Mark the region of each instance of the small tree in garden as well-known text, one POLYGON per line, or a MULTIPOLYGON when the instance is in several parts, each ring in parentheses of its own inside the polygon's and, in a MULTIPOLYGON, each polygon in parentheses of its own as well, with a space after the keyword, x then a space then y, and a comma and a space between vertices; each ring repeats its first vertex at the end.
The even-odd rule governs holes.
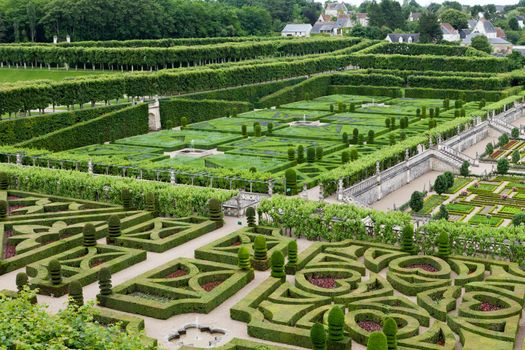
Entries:
POLYGON ((299 164, 304 163, 304 147, 301 145, 300 144, 297 148, 297 163, 299 164))
POLYGON ((441 205, 437 214, 435 215, 434 219, 439 220, 443 219, 444 220, 448 220, 449 217, 449 213, 445 205, 441 205))
POLYGON ((242 245, 239 249, 238 254, 238 266, 243 270, 252 270, 250 258, 250 253, 247 247, 242 245))
POLYGON ((516 128, 516 127, 511 130, 511 137, 514 139, 518 139, 520 134, 519 128, 516 128))
POLYGON ((254 131, 255 137, 261 137, 261 126, 260 124, 256 124, 254 127, 254 131))
POLYGON ((348 163, 350 160, 350 152, 348 151, 343 151, 341 154, 341 163, 344 164, 348 163))
POLYGON ((436 118, 440 116, 440 109, 441 108, 437 107, 435 109, 435 116, 436 118))
POLYGON ((297 178, 296 171, 293 169, 287 169, 285 173, 286 185, 286 194, 292 196, 296 194, 297 194, 297 178))
POLYGON ((429 110, 429 116, 430 118, 434 118, 434 110, 435 109, 431 108, 429 110))
POLYGON ((295 149, 293 148, 289 148, 288 151, 288 160, 290 161, 294 161, 295 159, 295 149))
POLYGON ((389 136, 389 144, 391 145, 395 145, 396 141, 395 139, 395 135, 391 134, 389 136))
POLYGON ((453 187, 454 186, 454 182, 455 178, 452 172, 448 171, 443 174, 446 180, 447 184, 447 189, 449 189, 453 187))
POLYGON ((369 130, 368 132, 368 136, 367 143, 370 144, 374 143, 375 136, 375 132, 373 130, 369 130))
POLYGON ((155 194, 152 192, 147 192, 145 195, 145 210, 150 212, 155 216, 157 215, 156 210, 156 201, 155 194))
POLYGON ((315 161, 316 151, 315 153, 315 148, 311 147, 308 147, 307 150, 307 162, 310 163, 314 163, 315 161))
POLYGON ((445 259, 451 254, 450 241, 449 237, 447 233, 443 231, 439 235, 437 240, 438 250, 437 256, 443 259, 445 259))
POLYGON ((359 130, 356 128, 354 128, 353 131, 353 138, 352 140, 353 144, 357 144, 359 139, 359 130))
POLYGON ((479 109, 481 109, 485 107, 486 105, 486 101, 487 100, 483 99, 479 102, 479 109))
POLYGON ((277 250, 272 253, 271 260, 271 276, 275 278, 279 278, 284 279, 286 276, 284 267, 285 261, 283 253, 277 250))
POLYGON ((519 150, 515 150, 512 154, 512 162, 516 164, 520 162, 521 158, 521 155, 519 150))
POLYGON ((434 183, 433 188, 436 193, 440 195, 445 192, 448 188, 448 185, 447 180, 443 175, 439 175, 436 179, 434 183))
POLYGON ((112 288, 111 271, 106 267, 102 267, 104 268, 101 268, 98 274, 98 278, 99 284, 100 294, 104 296, 111 295, 112 293, 112 288))
POLYGON ((342 111, 345 112, 347 111, 347 104, 343 103, 342 104, 342 111))
POLYGON ((267 125, 267 135, 271 135, 273 132, 273 126, 274 126, 272 122, 269 122, 267 125))
POLYGON ((394 117, 389 118, 391 119, 390 123, 391 127, 392 130, 396 128, 396 118, 394 117))
POLYGON ((466 115, 466 110, 463 108, 461 108, 460 111, 460 117, 465 117, 466 115))
POLYGON ((298 248, 297 241, 293 240, 288 243, 288 260, 287 267, 289 267, 295 269, 298 262, 298 248))
POLYGON ((96 241, 96 229, 94 225, 90 223, 88 223, 84 226, 83 231, 83 243, 84 247, 92 247, 96 246, 97 242, 96 241))
POLYGON ((502 134, 498 139, 499 143, 499 146, 504 146, 508 143, 509 143, 510 139, 509 141, 509 136, 506 134, 502 134))
POLYGON ((316 160, 318 161, 322 160, 323 156, 323 148, 321 146, 317 146, 319 147, 316 147, 316 160))
POLYGON ((265 236, 259 235, 255 237, 253 245, 254 256, 253 265, 256 270, 267 270, 268 266, 267 245, 265 236))
POLYGON ((422 109, 418 108, 416 110, 416 117, 417 119, 421 119, 421 110, 422 109))
POLYGON ((358 159, 359 158, 359 154, 357 150, 358 149, 352 149, 350 152, 350 157, 351 161, 354 161, 358 159))
POLYGON ((390 129, 391 127, 391 120, 388 116, 385 120, 385 124, 386 128, 390 129))
POLYGON ((18 272, 16 276, 16 281, 17 291, 20 292, 24 289, 25 286, 28 286, 29 282, 29 280, 27 274, 24 272, 18 272))
POLYGON ((121 236, 121 222, 120 218, 116 215, 111 215, 108 220, 108 235, 106 239, 107 243, 110 244, 115 243, 115 239, 121 236))
POLYGON ((251 173, 256 173, 257 171, 256 167, 250 167, 249 170, 251 173))
POLYGON ((525 224, 525 213, 523 212, 522 212, 515 214, 512 218, 512 224, 515 226, 519 226, 525 224))
POLYGON ((8 205, 7 201, 3 200, 0 200, 0 220, 5 220, 7 217, 8 209, 8 205))
POLYGON ((128 211, 132 209, 131 200, 131 193, 129 189, 127 188, 123 188, 121 191, 121 199, 124 210, 128 211))
POLYGON ((243 124, 241 126, 241 132, 244 138, 247 138, 248 137, 247 126, 243 124))
POLYGON ((338 113, 342 113, 344 111, 343 108, 343 104, 342 102, 338 102, 337 105, 338 113))
POLYGON ((374 332, 369 336, 367 344, 367 350, 388 350, 388 344, 387 339, 384 333, 382 332, 374 332))
POLYGON ((412 225, 408 224, 403 228, 401 238, 401 247, 402 251, 410 254, 414 254, 416 250, 414 244, 414 229, 412 225))
POLYGON ((256 227, 256 212, 254 208, 252 207, 248 207, 246 210, 247 222, 249 227, 256 227))
POLYGON ((342 341, 344 338, 344 320, 345 316, 343 310, 339 306, 335 305, 330 310, 328 316, 328 340, 337 342, 338 341, 342 341))
POLYGON ((214 198, 213 198, 209 200, 208 205, 208 209, 210 220, 215 221, 218 225, 222 226, 223 220, 222 206, 220 201, 214 198))
POLYGON ((401 132, 400 135, 400 140, 403 141, 406 139, 406 134, 405 132, 401 132))
POLYGON ((468 161, 464 161, 460 169, 460 175, 465 177, 469 176, 470 172, 470 163, 468 161))
POLYGON ((8 189, 8 176, 6 172, 0 172, 0 190, 4 191, 8 189))
POLYGON ((183 117, 180 119, 181 129, 182 131, 188 124, 188 119, 187 117, 183 117))
POLYGON ((506 158, 502 158, 498 160, 497 165, 497 172, 500 174, 507 174, 509 169, 509 163, 507 159, 506 158))
POLYGON ((491 156, 494 151, 494 145, 492 143, 488 143, 485 148, 485 153, 487 156, 491 156))
POLYGON ((71 307, 71 305, 79 307, 84 305, 84 301, 83 292, 82 286, 79 281, 74 280, 70 283, 69 287, 69 291, 70 305, 71 307))
POLYGON ((335 110, 335 108, 333 104, 330 104, 330 111, 332 114, 335 110))
POLYGON ((419 212, 423 207, 423 195, 422 193, 418 191, 414 191, 411 196, 409 203, 409 205, 412 211, 415 212, 419 212))
POLYGON ((349 137, 347 132, 343 132, 342 136, 342 140, 343 144, 347 145, 348 147, 349 143, 349 137))
POLYGON ((356 108, 356 104, 353 102, 351 102, 349 106, 349 112, 355 112, 356 108))
POLYGON ((446 97, 443 101, 443 107, 446 111, 447 110, 450 108, 450 100, 447 98, 446 97))
POLYGON ((397 350, 397 333, 398 329, 397 324, 393 318, 389 317, 387 317, 383 322, 383 332, 387 338, 388 350, 397 350))
POLYGON ((422 118, 426 118, 427 114, 427 108, 426 106, 422 106, 421 111, 422 118))
POLYGON ((454 118, 459 118, 460 116, 460 112, 457 108, 454 112, 454 118))
POLYGON ((312 327, 310 333, 310 337, 312 344, 312 349, 315 350, 327 350, 326 343, 326 334, 325 329, 323 325, 319 323, 315 323, 312 327))
POLYGON ((50 280, 53 285, 58 285, 62 283, 62 278, 61 265, 59 261, 55 259, 53 259, 49 262, 48 267, 48 273, 50 277, 50 280))

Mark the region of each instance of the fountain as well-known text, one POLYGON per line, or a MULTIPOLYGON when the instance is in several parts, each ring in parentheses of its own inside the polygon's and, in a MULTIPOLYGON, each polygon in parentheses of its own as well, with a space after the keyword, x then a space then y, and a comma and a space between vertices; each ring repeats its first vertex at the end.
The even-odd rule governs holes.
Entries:
POLYGON ((305 113, 302 120, 296 121, 289 123, 289 126, 293 127, 296 126, 316 127, 319 127, 328 125, 328 123, 322 123, 318 120, 314 121, 309 121, 308 122, 307 117, 305 113))
POLYGON ((200 325, 197 316, 195 323, 192 323, 185 325, 176 331, 172 333, 167 337, 168 341, 180 346, 190 346, 202 348, 212 348, 223 344, 226 340, 225 336, 227 331, 207 325, 200 325))
POLYGON ((374 100, 373 98, 371 103, 365 103, 361 105, 362 108, 377 107, 390 107, 384 103, 375 103, 375 98, 374 100))
POLYGON ((201 149, 195 148, 195 140, 192 139, 189 144, 189 147, 180 150, 169 152, 164 152, 164 156, 165 154, 171 158, 175 158, 178 156, 187 156, 197 158, 199 158, 216 154, 222 153, 223 152, 219 152, 215 149, 205 150, 207 149, 201 149))

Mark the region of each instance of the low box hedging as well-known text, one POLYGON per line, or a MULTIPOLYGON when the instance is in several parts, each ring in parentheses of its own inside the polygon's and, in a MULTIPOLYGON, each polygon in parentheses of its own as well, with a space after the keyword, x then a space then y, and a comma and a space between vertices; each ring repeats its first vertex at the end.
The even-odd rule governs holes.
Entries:
MULTIPOLYGON (((234 338, 226 344, 222 346, 215 347, 216 350, 292 350, 289 348, 280 346, 272 345, 265 343, 254 342, 249 340, 244 339, 234 338)), ((183 346, 179 349, 184 350, 204 350, 204 348, 198 348, 186 346, 183 346)))
POLYGON ((149 131, 148 118, 148 104, 140 104, 138 105, 129 107, 113 112, 82 122, 52 132, 17 144, 17 146, 24 147, 45 149, 53 151, 61 151, 93 144, 102 143, 128 137, 146 133, 149 131))
MULTIPOLYGON (((121 313, 110 310, 109 309, 97 308, 93 316, 94 321, 99 323, 104 326, 116 324, 120 324, 123 330, 136 334, 144 331, 145 325, 144 320, 138 317, 131 316, 121 313)), ((156 348, 158 344, 157 339, 152 338, 142 335, 142 342, 147 349, 152 348, 156 348)))

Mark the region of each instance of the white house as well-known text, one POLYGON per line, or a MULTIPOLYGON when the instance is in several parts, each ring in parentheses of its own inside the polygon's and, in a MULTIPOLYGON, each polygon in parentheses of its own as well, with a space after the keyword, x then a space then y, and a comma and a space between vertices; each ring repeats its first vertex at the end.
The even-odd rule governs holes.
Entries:
POLYGON ((415 43, 419 42, 420 33, 413 33, 411 34, 388 34, 385 40, 392 43, 415 43))
POLYGON ((524 20, 524 16, 516 16, 517 21, 520 29, 523 29, 525 26, 524 20))
POLYGON ((419 21, 421 17, 421 12, 410 12, 409 18, 408 19, 410 22, 419 21))
POLYGON ((336 2, 329 2, 331 3, 326 3, 324 13, 325 15, 333 17, 336 17, 341 14, 348 14, 348 9, 343 1, 342 3, 336 2))
POLYGON ((311 32, 313 28, 311 24, 287 24, 281 33, 281 36, 286 37, 310 37, 311 32))
POLYGON ((367 27, 369 23, 369 18, 367 13, 356 13, 356 19, 359 24, 364 27, 367 27))
POLYGON ((479 33, 486 36, 488 38, 497 38, 497 31, 496 29, 491 22, 487 20, 482 18, 477 22, 472 31, 472 33, 479 33))
MULTIPOLYGON (((502 38, 494 37, 487 38, 492 47, 493 53, 496 54, 507 55, 512 53, 513 47, 512 43, 509 42, 502 38)), ((477 32, 476 33, 472 33, 466 36, 466 38, 462 40, 462 45, 471 45, 472 39, 475 37, 485 35, 477 32)))
POLYGON ((451 24, 447 23, 441 23, 441 28, 443 36, 443 40, 445 41, 452 42, 460 41, 460 35, 459 31, 454 28, 451 24))
POLYGON ((334 36, 340 34, 340 32, 336 22, 332 21, 328 21, 330 22, 316 22, 313 27, 311 33, 312 34, 326 34, 334 36))

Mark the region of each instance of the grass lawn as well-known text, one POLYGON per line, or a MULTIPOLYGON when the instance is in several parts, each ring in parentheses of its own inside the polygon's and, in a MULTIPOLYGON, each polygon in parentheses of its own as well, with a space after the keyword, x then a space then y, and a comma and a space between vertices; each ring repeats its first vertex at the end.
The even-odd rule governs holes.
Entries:
POLYGON ((34 69, 26 68, 28 69, 18 68, 0 68, 0 83, 13 83, 21 81, 42 80, 50 80, 59 81, 67 78, 92 75, 111 74, 113 73, 109 71, 75 70, 71 69, 68 72, 64 69, 34 69))
POLYGON ((284 108, 304 109, 311 110, 317 110, 330 111, 330 105, 334 105, 336 111, 338 102, 345 103, 348 109, 351 102, 357 104, 355 105, 360 105, 364 103, 370 103, 374 102, 379 103, 384 102, 390 99, 389 97, 379 96, 371 96, 349 95, 331 95, 327 96, 323 96, 310 101, 299 101, 283 105, 284 108))
POLYGON ((224 117, 200 122, 188 125, 186 130, 200 130, 209 131, 228 132, 242 134, 242 125, 246 125, 248 134, 253 135, 254 133, 254 123, 258 122, 261 127, 261 132, 266 133, 268 125, 271 121, 275 130, 286 125, 278 122, 267 119, 234 118, 224 117))
POLYGON ((447 196, 439 195, 432 195, 425 199, 423 207, 418 213, 428 215, 426 214, 430 214, 433 210, 435 208, 439 206, 448 198, 447 196))
POLYGON ((451 203, 446 206, 449 211, 449 212, 465 214, 468 214, 474 210, 475 206, 466 204, 455 203, 451 203))
POLYGON ((454 184, 446 193, 453 194, 457 192, 469 183, 472 182, 472 179, 466 178, 457 178, 457 176, 454 180, 454 184))
POLYGON ((267 119, 274 122, 291 122, 297 120, 316 120, 323 116, 330 114, 324 111, 306 110, 282 109, 266 109, 264 110, 259 110, 247 112, 239 115, 238 118, 249 119, 267 119))
POLYGON ((499 226, 503 221, 503 219, 498 217, 490 216, 488 217, 484 215, 476 214, 469 220, 469 224, 474 225, 486 224, 488 225, 495 226, 499 226))

